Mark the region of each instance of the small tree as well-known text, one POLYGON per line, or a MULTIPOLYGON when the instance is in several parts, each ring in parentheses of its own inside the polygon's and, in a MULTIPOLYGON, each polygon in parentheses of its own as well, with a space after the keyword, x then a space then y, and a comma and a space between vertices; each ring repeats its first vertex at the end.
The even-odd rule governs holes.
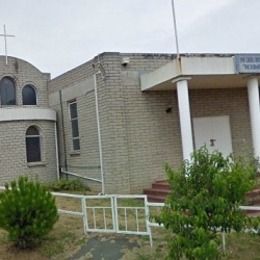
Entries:
POLYGON ((238 208, 245 202, 245 194, 253 185, 253 179, 256 169, 252 164, 234 160, 231 156, 225 158, 221 153, 217 152, 210 154, 206 148, 203 147, 193 153, 191 161, 185 161, 183 165, 179 171, 174 171, 167 164, 166 169, 171 189, 171 192, 166 202, 167 204, 158 220, 161 223, 172 232, 174 237, 169 242, 169 255, 170 259, 180 259, 184 256, 189 259, 217 259, 220 255, 219 247, 220 243, 218 232, 229 232, 232 230, 239 232, 244 228, 253 225, 252 221, 238 208))
POLYGON ((29 181, 27 177, 20 177, 18 181, 13 181, 9 187, 8 183, 5 187, 6 189, 0 197, 0 227, 6 230, 9 234, 9 239, 15 242, 16 246, 20 248, 25 248, 32 247, 38 244, 51 229, 58 218, 57 210, 54 199, 50 192, 46 191, 44 187, 37 182, 29 181))

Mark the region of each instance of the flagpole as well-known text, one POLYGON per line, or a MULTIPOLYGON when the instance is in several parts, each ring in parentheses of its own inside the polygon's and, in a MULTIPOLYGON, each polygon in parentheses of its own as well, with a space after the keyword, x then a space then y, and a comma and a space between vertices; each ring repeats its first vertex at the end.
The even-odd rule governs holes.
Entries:
POLYGON ((174 35, 176 48, 177 58, 179 61, 180 57, 179 48, 178 37, 177 24, 176 20, 175 7, 174 0, 171 0, 172 12, 173 21, 174 31, 174 35))

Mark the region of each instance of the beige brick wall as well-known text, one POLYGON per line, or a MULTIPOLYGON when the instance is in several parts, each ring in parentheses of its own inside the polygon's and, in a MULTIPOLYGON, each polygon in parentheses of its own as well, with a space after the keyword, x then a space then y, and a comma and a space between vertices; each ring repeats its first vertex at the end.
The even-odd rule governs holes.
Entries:
MULTIPOLYGON (((102 131, 108 136, 104 138, 103 143, 106 179, 106 188, 108 192, 125 193, 130 193, 141 192, 143 187, 148 186, 153 180, 164 177, 163 170, 164 162, 169 161, 174 163, 179 156, 178 151, 179 142, 173 143, 173 135, 168 139, 164 132, 169 132, 168 128, 174 120, 165 113, 165 110, 175 97, 164 93, 142 93, 140 90, 139 77, 140 73, 151 71, 166 63, 171 59, 171 55, 152 55, 146 54, 142 55, 120 54, 109 54, 104 57, 104 66, 106 69, 106 80, 105 82, 107 102, 103 105, 109 107, 107 112, 104 108, 102 113, 107 115, 106 121, 101 121, 103 126, 102 131), (121 64, 121 60, 124 55, 130 57, 130 62, 125 68, 121 64)), ((178 128, 178 124, 174 124, 173 129, 178 128)))
POLYGON ((142 93, 130 88, 126 89, 128 96, 127 108, 126 109, 127 131, 129 150, 129 160, 131 192, 141 192, 144 187, 148 187, 155 180, 165 179, 164 166, 166 162, 171 164, 172 166, 177 167, 181 160, 181 145, 179 125, 176 92, 160 92, 142 93), (166 113, 167 107, 172 107, 172 113, 166 113), (129 97, 135 97, 132 99, 129 97))
MULTIPOLYGON (((41 181, 51 181, 57 179, 56 163, 55 140, 55 133, 54 122, 33 120, 35 121, 20 121, 0 122, 0 185, 17 177, 24 174, 37 178, 41 181), (40 165, 28 166, 26 159, 25 134, 27 128, 32 125, 36 125, 41 129, 42 139, 42 153, 43 159, 40 165)), ((29 111, 32 107, 22 105, 22 89, 27 84, 31 84, 35 86, 37 98, 37 103, 36 107, 41 107, 45 108, 49 107, 48 93, 47 84, 50 77, 49 73, 43 73, 31 64, 18 58, 8 57, 8 65, 5 64, 5 57, 0 55, 0 79, 6 76, 12 77, 14 79, 16 86, 16 108, 23 107, 27 107, 29 111)))
POLYGON ((35 86, 37 97, 37 106, 44 107, 48 107, 49 103, 48 100, 48 96, 47 83, 50 77, 50 74, 41 72, 35 67, 29 63, 23 60, 16 58, 8 57, 8 65, 5 64, 5 57, 0 55, 0 79, 5 76, 9 76, 13 78, 15 82, 16 86, 16 97, 17 105, 22 106, 22 88, 27 84, 31 84, 35 86))
POLYGON ((78 82, 83 80, 87 78, 93 74, 93 68, 92 64, 96 63, 95 62, 95 59, 91 59, 93 60, 87 61, 88 62, 82 64, 59 76, 49 81, 48 88, 49 86, 49 93, 57 92, 58 91, 65 88, 78 83, 78 82))
POLYGON ((65 120, 67 140, 68 164, 70 170, 75 171, 85 176, 87 175, 88 177, 100 179, 100 169, 98 145, 97 128, 97 124, 96 120, 95 113, 94 92, 92 91, 84 96, 77 98, 78 118, 79 127, 80 143, 80 154, 73 153, 71 135, 72 137, 71 128, 71 123, 68 116, 69 114, 68 107, 65 103, 66 109, 64 114, 65 116, 65 120))
MULTIPOLYGON (((104 165, 106 193, 140 193, 144 187, 148 187, 154 180, 163 179, 165 175, 163 167, 166 162, 170 163, 173 167, 178 167, 182 160, 182 156, 180 132, 177 97, 175 90, 169 91, 141 92, 139 78, 141 74, 155 69, 167 63, 172 59, 173 55, 103 53, 98 57, 65 74, 50 82, 49 87, 50 94, 74 85, 75 89, 78 76, 79 82, 93 75, 99 61, 101 64, 106 76, 97 75, 97 80, 104 165), (125 67, 121 65, 122 57, 130 57, 130 63, 125 67), (168 107, 172 108, 172 113, 165 113, 168 107)), ((246 88, 235 89, 190 90, 191 109, 192 117, 224 115, 230 115, 233 147, 235 155, 250 153, 252 149, 246 88)), ((72 165, 98 164, 98 144, 96 132, 95 109, 93 92, 78 98, 80 133, 82 151, 80 155, 70 156, 67 161, 72 165)), ((70 126, 66 117, 65 131, 68 144, 67 149, 69 153, 70 134, 70 126)), ((64 114, 67 115, 66 106, 64 102, 64 114)))
MULTIPOLYGON (((62 125, 62 120, 61 107, 58 92, 51 92, 57 97, 52 99, 53 100, 51 106, 57 111, 58 117, 59 146, 60 156, 60 164, 62 168, 65 168, 65 156, 67 160, 67 170, 79 174, 84 177, 88 177, 97 179, 101 179, 99 155, 98 140, 96 116, 94 92, 93 87, 93 81, 85 81, 86 77, 82 77, 82 79, 77 82, 71 82, 74 89, 85 84, 87 91, 83 93, 72 93, 66 97, 63 92, 62 102, 64 122, 64 128, 62 125), (80 152, 73 152, 71 122, 69 116, 69 107, 68 105, 70 100, 76 100, 78 112, 78 120, 80 143, 80 152), (65 147, 63 142, 64 137, 65 132, 65 147)), ((91 181, 85 182, 93 189, 101 192, 101 185, 91 181)), ((66 91, 72 86, 71 85, 67 85, 61 90, 66 91)))
POLYGON ((56 165, 55 142, 54 123, 46 121, 18 121, 14 122, 0 122, 0 134, 1 138, 0 147, 0 185, 2 185, 6 182, 14 179, 21 175, 27 175, 33 178, 41 181, 46 182, 52 181, 56 179, 56 165), (37 165, 31 166, 27 162, 26 155, 25 135, 27 128, 32 125, 39 127, 41 134, 41 139, 42 163, 37 165))
MULTIPOLYGON (((162 155, 159 154, 157 161, 153 158, 154 164, 149 165, 148 169, 142 164, 147 163, 147 157, 150 161, 154 154, 158 154, 159 151, 146 154, 144 154, 152 138, 148 136, 145 130, 143 135, 138 135, 149 137, 145 143, 139 142, 140 147, 139 152, 135 150, 134 144, 129 143, 132 137, 129 140, 128 132, 136 131, 136 124, 128 126, 129 117, 127 107, 135 106, 135 111, 141 115, 147 104, 151 101, 156 99, 158 95, 156 94, 151 98, 145 94, 140 93, 139 78, 139 72, 150 71, 166 63, 171 59, 172 55, 155 55, 145 54, 143 55, 133 54, 131 58, 131 65, 126 68, 135 73, 134 76, 129 78, 129 82, 135 81, 129 86, 123 82, 127 80, 127 76, 123 78, 124 71, 120 61, 122 57, 120 53, 104 53, 92 60, 49 82, 49 92, 52 94, 60 90, 65 90, 70 87, 77 88, 77 84, 94 74, 98 62, 102 63, 105 74, 104 78, 98 75, 97 79, 102 141, 106 192, 126 193, 133 192, 150 183, 147 173, 153 179, 158 178, 158 175, 162 176, 162 155), (139 100, 138 107, 133 99, 139 100), (143 159, 139 156, 143 153, 143 159), (142 105, 143 100, 147 102, 142 105), (140 175, 139 179, 134 177, 140 175)), ((75 171, 93 177, 90 171, 82 171, 79 166, 99 164, 98 146, 94 98, 90 92, 86 97, 77 97, 79 113, 79 121, 81 145, 81 151, 79 155, 70 155, 71 139, 71 132, 70 123, 67 117, 68 114, 66 102, 63 102, 64 111, 65 127, 66 149, 68 164, 74 166, 75 171)), ((148 128, 150 134, 152 130, 150 128, 153 123, 153 112, 158 107, 164 106, 158 102, 155 104, 150 104, 151 108, 146 117, 148 120, 150 115, 151 121, 145 122, 141 117, 136 119, 144 123, 143 129, 148 128)), ((169 98, 167 94, 158 94, 164 96, 166 107, 171 103, 172 97, 169 98)), ((158 118, 163 114, 167 118, 164 107, 162 112, 158 112, 158 118)), ((157 140, 154 145, 155 147, 166 142, 157 140)), ((59 121, 59 132, 61 137, 62 131, 62 127, 59 121)), ((154 134, 155 137, 159 137, 159 132, 157 128, 154 134)), ((53 106, 59 112, 59 103, 53 106)), ((60 139, 60 151, 64 148, 60 139)), ((170 123, 166 120, 166 125, 170 123)))

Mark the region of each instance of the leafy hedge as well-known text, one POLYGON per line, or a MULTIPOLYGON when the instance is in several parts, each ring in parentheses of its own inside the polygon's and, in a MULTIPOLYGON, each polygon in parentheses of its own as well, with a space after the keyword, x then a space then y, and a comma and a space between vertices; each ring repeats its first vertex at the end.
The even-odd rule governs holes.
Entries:
POLYGON ((10 240, 15 242, 15 245, 20 248, 26 248, 33 247, 39 244, 42 240, 53 227, 53 226, 58 219, 58 214, 54 198, 48 190, 38 182, 29 181, 27 177, 21 177, 16 181, 12 181, 10 185, 6 185, 5 190, 0 197, 0 228, 2 228, 8 232, 10 240))
POLYGON ((255 165, 241 160, 235 160, 232 156, 224 157, 220 152, 209 153, 207 149, 204 147, 193 153, 191 161, 186 161, 180 169, 175 171, 167 165, 166 170, 171 188, 171 192, 167 200, 167 205, 163 210, 161 215, 157 220, 172 232, 173 237, 169 242, 169 259, 204 259, 217 259, 221 256, 220 247, 219 232, 241 231, 245 228, 257 227, 259 229, 259 220, 247 217, 238 207, 245 202, 245 194, 254 186, 254 177, 256 170, 255 165))
POLYGON ((88 186, 84 185, 80 180, 76 179, 71 180, 67 179, 60 179, 60 180, 53 182, 47 185, 46 184, 46 188, 52 191, 80 191, 85 192, 83 191, 88 191, 90 190, 88 186))

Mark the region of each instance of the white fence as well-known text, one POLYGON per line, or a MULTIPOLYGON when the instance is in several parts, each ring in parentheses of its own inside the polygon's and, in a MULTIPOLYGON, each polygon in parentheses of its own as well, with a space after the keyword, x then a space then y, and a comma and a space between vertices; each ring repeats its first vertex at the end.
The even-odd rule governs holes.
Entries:
MULTIPOLYGON (((79 195, 66 193, 52 192, 52 194, 56 197, 79 199, 81 204, 80 211, 74 211, 59 209, 58 210, 60 214, 67 214, 72 216, 81 217, 83 222, 83 228, 85 233, 92 232, 117 233, 149 236, 151 247, 152 245, 152 234, 151 227, 161 227, 163 226, 151 220, 150 209, 154 207, 161 208, 166 205, 163 203, 156 203, 148 202, 146 195, 79 195), (121 203, 126 202, 128 203, 121 203)), ((253 211, 260 211, 260 206, 240 206, 240 210, 253 211)), ((224 233, 222 237, 224 248, 225 242, 224 233)), ((5 188, 0 186, 0 190, 5 188)))
POLYGON ((81 211, 71 211, 59 209, 59 213, 73 215, 82 217, 85 233, 92 232, 117 233, 149 236, 150 241, 152 245, 152 237, 151 228, 152 224, 150 220, 149 206, 153 203, 148 203, 146 195, 77 195, 53 192, 52 194, 57 197, 64 197, 77 198, 81 200, 81 211))

